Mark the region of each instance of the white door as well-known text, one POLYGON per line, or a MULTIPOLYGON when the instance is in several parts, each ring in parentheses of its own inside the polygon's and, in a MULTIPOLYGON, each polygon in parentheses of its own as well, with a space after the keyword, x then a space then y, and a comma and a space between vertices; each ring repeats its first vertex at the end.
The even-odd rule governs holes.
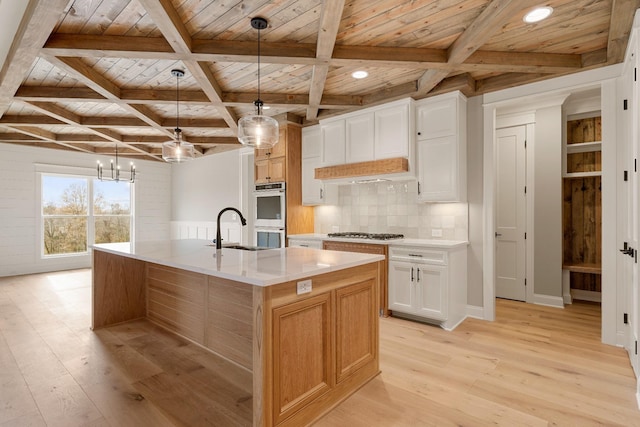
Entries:
POLYGON ((497 145, 496 177, 497 175, 496 204, 496 297, 526 301, 526 284, 525 280, 526 266, 525 236, 526 228, 526 151, 525 147, 526 135, 526 129, 524 125, 496 130, 497 145))
MULTIPOLYGON (((638 192, 640 188, 636 163, 640 149, 639 144, 638 118, 640 114, 638 106, 638 89, 635 77, 638 60, 633 53, 625 64, 625 71, 622 77, 625 87, 624 93, 628 96, 627 103, 627 110, 622 109, 621 114, 626 134, 623 135, 623 148, 624 170, 628 170, 628 182, 623 182, 623 187, 626 193, 623 198, 623 207, 627 218, 623 222, 625 239, 634 250, 633 257, 623 256, 624 262, 623 276, 627 305, 625 311, 628 316, 628 324, 625 330, 627 349, 631 362, 637 377, 640 373, 640 364, 636 348, 640 324, 640 317, 638 312, 640 308, 639 299, 640 298, 637 253, 639 242, 639 207, 638 192)), ((635 45, 637 41, 635 34, 629 43, 635 45)))

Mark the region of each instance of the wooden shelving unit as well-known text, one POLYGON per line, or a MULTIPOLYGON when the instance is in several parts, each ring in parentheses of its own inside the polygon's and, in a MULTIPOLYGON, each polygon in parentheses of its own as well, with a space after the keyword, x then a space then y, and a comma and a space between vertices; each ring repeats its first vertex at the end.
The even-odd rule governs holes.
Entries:
POLYGON ((563 151, 564 156, 563 163, 563 270, 568 271, 570 275, 570 288, 573 294, 589 298, 598 299, 601 288, 601 250, 602 244, 601 173, 602 169, 601 154, 601 117, 599 111, 574 117, 568 116, 566 124, 566 139, 563 151))

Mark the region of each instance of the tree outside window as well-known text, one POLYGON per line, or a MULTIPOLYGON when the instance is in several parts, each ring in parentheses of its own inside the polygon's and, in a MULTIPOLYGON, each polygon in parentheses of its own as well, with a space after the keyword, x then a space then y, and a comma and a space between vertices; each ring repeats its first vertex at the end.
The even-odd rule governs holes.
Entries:
POLYGON ((94 191, 93 206, 95 230, 95 243, 107 243, 126 242, 130 241, 130 226, 131 222, 130 193, 129 184, 121 182, 94 180, 94 191))
POLYGON ((120 182, 105 182, 84 178, 42 174, 42 183, 43 250, 45 256, 79 254, 85 254, 90 244, 97 243, 129 242, 130 238, 131 220, 131 191, 128 183, 120 182))

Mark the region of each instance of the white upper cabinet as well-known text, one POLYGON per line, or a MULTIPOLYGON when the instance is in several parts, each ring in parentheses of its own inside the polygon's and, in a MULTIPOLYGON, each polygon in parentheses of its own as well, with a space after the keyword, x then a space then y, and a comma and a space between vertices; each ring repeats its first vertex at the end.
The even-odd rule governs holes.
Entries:
POLYGON ((302 204, 309 206, 318 205, 326 203, 326 196, 324 183, 320 180, 315 179, 315 169, 322 166, 321 156, 322 152, 322 141, 321 130, 319 124, 314 126, 308 127, 302 129, 302 174, 301 178, 302 184, 302 204))
POLYGON ((466 98, 459 91, 423 100, 416 103, 416 122, 418 185, 418 200, 424 202, 459 202, 466 201, 466 98))
POLYGON ((444 136, 453 135, 457 133, 458 125, 458 97, 452 97, 447 94, 443 100, 441 97, 428 98, 416 103, 416 124, 417 140, 423 139, 438 138, 444 136))
POLYGON ((374 116, 373 112, 366 113, 345 118, 346 136, 346 163, 353 163, 374 160, 374 116))
POLYGON ((402 100, 327 119, 320 122, 322 133, 322 160, 323 166, 330 166, 401 157, 412 158, 412 152, 413 136, 410 130, 412 125, 412 112, 413 101, 410 97, 402 100))
POLYGON ((410 131, 410 110, 411 104, 406 100, 387 107, 381 108, 375 111, 374 116, 375 129, 374 134, 375 138, 374 143, 374 158, 378 159, 400 157, 409 157, 411 140, 410 131))
POLYGON ((345 163, 345 144, 346 140, 345 135, 345 120, 334 120, 320 125, 321 133, 321 161, 323 166, 341 165, 345 163))

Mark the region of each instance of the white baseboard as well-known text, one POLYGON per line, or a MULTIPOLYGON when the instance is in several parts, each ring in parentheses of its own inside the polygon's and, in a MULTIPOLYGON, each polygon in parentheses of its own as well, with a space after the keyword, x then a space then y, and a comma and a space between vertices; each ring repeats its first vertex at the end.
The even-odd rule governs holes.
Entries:
MULTIPOLYGON (((640 392, 636 392, 636 399, 638 408, 640 409, 640 392)), ((637 387, 640 388, 640 385, 637 387)))
POLYGON ((466 315, 465 315, 454 324, 451 325, 447 322, 443 322, 441 325, 442 328, 447 331, 452 331, 464 321, 467 317, 466 315))
POLYGON ((466 313, 467 317, 476 318, 476 319, 485 320, 484 315, 484 307, 478 306, 467 305, 466 309, 466 313))
POLYGON ((601 302, 602 300, 600 292, 589 291, 576 289, 571 289, 571 295, 573 299, 594 302, 601 302))
POLYGON ((534 304, 555 307, 560 308, 564 308, 564 302, 563 297, 557 296, 553 296, 538 294, 534 294, 534 304))

